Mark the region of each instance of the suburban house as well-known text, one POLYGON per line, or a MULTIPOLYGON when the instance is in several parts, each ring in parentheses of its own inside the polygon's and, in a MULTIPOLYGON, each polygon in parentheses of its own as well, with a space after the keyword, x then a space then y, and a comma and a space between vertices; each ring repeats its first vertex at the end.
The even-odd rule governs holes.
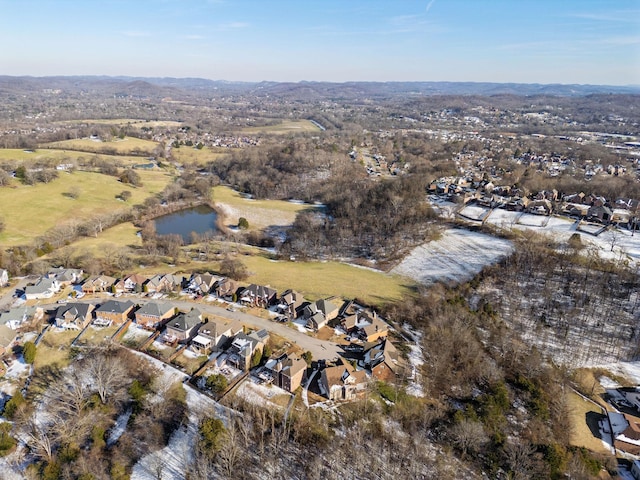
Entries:
POLYGON ((385 338, 379 343, 369 343, 365 345, 362 363, 364 367, 371 371, 373 377, 380 380, 387 381, 395 380, 396 377, 403 373, 405 366, 401 356, 391 341, 385 338))
POLYGON ((12 350, 13 346, 16 344, 16 340, 18 335, 17 331, 11 329, 6 325, 0 325, 0 355, 4 355, 12 350))
POLYGON ((176 341, 184 341, 188 339, 197 331, 197 326, 202 322, 202 315, 200 311, 195 308, 186 313, 181 312, 173 318, 168 321, 166 325, 165 336, 165 341, 172 343, 176 341))
POLYGON ((267 308, 275 303, 277 298, 277 291, 267 286, 263 286, 254 284, 251 284, 240 292, 239 299, 242 303, 257 307, 267 308))
POLYGON ((59 307, 55 311, 53 317, 56 327, 68 330, 80 330, 87 326, 92 321, 92 313, 95 307, 89 303, 70 303, 59 307))
POLYGON ((114 288, 115 292, 119 293, 128 292, 134 292, 139 293, 143 291, 143 286, 145 282, 147 282, 148 278, 144 276, 137 274, 133 274, 126 276, 114 284, 114 288))
POLYGON ((205 295, 209 294, 213 290, 216 283, 224 279, 224 277, 219 276, 208 273, 202 274, 193 274, 188 282, 187 290, 194 294, 205 295))
POLYGON ((140 326, 150 329, 154 329, 164 320, 168 319, 175 314, 175 307, 169 304, 156 302, 148 302, 135 312, 135 322, 140 326))
POLYGON ((146 280, 142 287, 144 292, 152 293, 161 292, 162 290, 162 283, 165 276, 157 274, 146 280))
POLYGON ((351 400, 356 399, 358 395, 366 389, 367 383, 367 377, 364 371, 356 371, 351 364, 340 359, 337 365, 328 367, 322 370, 319 385, 323 395, 330 400, 351 400))
POLYGON ((238 285, 234 280, 227 278, 222 278, 214 287, 213 293, 219 298, 229 301, 235 301, 234 294, 235 296, 238 289, 238 285))
POLYGON ((608 412, 609 420, 613 430, 612 434, 614 441, 614 448, 633 455, 640 455, 640 418, 629 415, 625 413, 613 412, 608 412))
POLYGON ((25 308, 17 308, 4 312, 0 313, 0 325, 5 325, 9 328, 13 330, 17 330, 22 324, 26 322, 27 318, 27 313, 25 308))
POLYGON ((190 346, 192 350, 200 354, 208 354, 215 350, 222 348, 227 342, 231 338, 242 331, 242 325, 236 321, 225 321, 221 319, 205 319, 205 323, 201 325, 196 336, 191 341, 190 346))
POLYGON ((302 313, 305 302, 304 297, 299 293, 290 289, 284 292, 281 296, 278 305, 278 310, 290 319, 298 318, 302 313))
POLYGON ((375 312, 371 313, 367 311, 362 311, 344 318, 341 323, 344 330, 351 336, 357 337, 366 342, 374 342, 388 335, 388 324, 379 317, 375 312))
POLYGON ((103 275, 99 275, 101 276, 90 277, 83 283, 82 288, 83 293, 91 293, 104 292, 111 291, 116 280, 115 278, 109 276, 103 275))
POLYGON ((41 277, 35 285, 30 285, 25 288, 25 295, 27 300, 51 298, 60 290, 60 286, 57 280, 53 278, 41 277))
POLYGON ((185 281, 185 277, 181 275, 165 274, 167 275, 157 274, 146 280, 142 286, 142 291, 150 293, 162 293, 175 291, 183 288, 185 281))
POLYGON ((4 287, 8 285, 9 281, 9 277, 8 272, 6 269, 0 269, 0 287, 4 287))
POLYGON ((129 313, 134 309, 134 303, 128 300, 122 302, 113 300, 109 300, 95 309, 95 315, 96 317, 93 324, 97 326, 108 326, 113 323, 118 324, 122 324, 127 320, 129 313))
POLYGON ((303 314, 306 321, 306 326, 311 329, 316 331, 325 326, 330 321, 336 318, 340 312, 340 308, 328 299, 321 299, 313 303, 306 305, 303 310, 303 314))
POLYGON ((82 280, 84 272, 80 269, 66 269, 62 267, 54 268, 49 271, 46 276, 49 278, 53 278, 57 280, 61 288, 67 286, 74 284, 79 284, 82 280))
POLYGON ((301 384, 305 377, 307 366, 306 361, 299 357, 291 357, 285 354, 276 359, 269 359, 264 367, 269 370, 272 376, 274 384, 281 388, 290 392, 294 392, 301 384))
POLYGON ((251 361, 253 356, 257 354, 261 354, 265 345, 269 338, 268 332, 264 329, 247 335, 241 332, 236 335, 233 340, 231 345, 227 351, 227 357, 226 361, 231 365, 241 370, 246 371, 251 367, 251 361))

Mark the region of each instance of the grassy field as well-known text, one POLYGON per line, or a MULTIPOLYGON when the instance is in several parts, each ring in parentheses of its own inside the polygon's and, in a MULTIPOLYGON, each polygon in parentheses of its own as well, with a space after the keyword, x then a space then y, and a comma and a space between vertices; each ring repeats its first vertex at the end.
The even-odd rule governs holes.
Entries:
POLYGON ((0 162, 4 160, 11 161, 25 161, 23 162, 50 160, 54 163, 69 163, 77 160, 84 161, 95 156, 102 160, 107 160, 115 164, 130 165, 144 163, 139 156, 121 155, 108 155, 50 148, 43 148, 32 151, 17 149, 0 149, 0 162))
POLYGON ((158 144, 149 140, 140 139, 133 137, 126 137, 123 139, 115 138, 111 141, 105 142, 88 139, 77 139, 54 142, 44 146, 60 150, 66 149, 94 153, 110 153, 114 150, 116 154, 123 155, 128 155, 136 151, 144 155, 152 155, 158 144))
POLYGON ((57 364, 62 367, 69 364, 69 351, 68 347, 79 332, 77 331, 54 332, 50 330, 45 333, 42 340, 38 346, 33 368, 38 369, 50 365, 57 364))
POLYGON ((606 448, 600 439, 594 436, 586 421, 587 413, 594 417, 601 415, 601 410, 591 402, 585 400, 574 392, 570 392, 567 396, 572 424, 573 424, 573 430, 570 441, 572 445, 586 448, 595 452, 602 453, 610 453, 609 449, 606 448))
POLYGON ((220 207, 226 218, 225 223, 231 226, 237 225, 238 219, 241 217, 248 219, 250 229, 259 229, 274 225, 281 226, 291 225, 295 219, 298 212, 315 207, 309 205, 285 201, 273 200, 254 200, 248 199, 229 187, 219 186, 213 189, 213 198, 215 203, 220 207))
POLYGON ((121 325, 113 325, 103 328, 96 328, 92 326, 88 328, 80 338, 77 344, 84 346, 93 346, 104 345, 108 341, 107 339, 112 337, 116 332, 121 325))
POLYGON ((190 163, 201 165, 215 160, 227 154, 225 151, 220 151, 220 148, 215 151, 208 148, 204 148, 200 150, 196 148, 184 146, 179 147, 181 148, 172 148, 171 154, 176 161, 183 164, 190 163))
POLYGON ((138 247, 142 246, 142 239, 136 234, 138 230, 130 221, 105 230, 96 237, 83 237, 72 243, 71 246, 75 251, 80 252, 84 251, 89 252, 98 257, 103 253, 111 248, 122 247, 126 246, 133 247, 138 247))
POLYGON ((78 120, 55 122, 59 124, 76 124, 99 125, 108 125, 121 126, 130 125, 136 127, 146 126, 151 128, 162 127, 180 127, 184 122, 174 121, 149 121, 142 119, 86 119, 84 120, 78 120))
POLYGON ((5 222, 5 229, 0 235, 0 245, 7 246, 28 243, 54 226, 67 222, 78 221, 89 218, 93 215, 128 209, 133 205, 162 190, 171 179, 166 173, 157 171, 139 171, 144 186, 137 188, 124 185, 114 177, 88 172, 65 173, 48 184, 37 184, 33 186, 17 185, 13 187, 0 189, 0 205, 2 205, 2 216, 5 222), (129 190, 132 194, 131 199, 126 203, 114 197, 124 190, 129 190), (66 195, 72 188, 78 192, 78 197, 74 199, 66 195))
POLYGON ((269 285, 281 292, 288 288, 295 289, 311 300, 333 296, 342 297, 348 299, 358 298, 362 301, 375 305, 400 299, 404 295, 411 295, 414 284, 406 278, 372 270, 335 262, 300 262, 276 261, 260 256, 245 256, 241 258, 252 274, 247 281, 258 284, 269 285))
POLYGON ((248 127, 241 129, 242 133, 249 134, 256 134, 260 133, 267 134, 277 134, 300 133, 316 133, 322 131, 319 127, 307 120, 285 120, 280 123, 275 125, 254 127, 248 127))

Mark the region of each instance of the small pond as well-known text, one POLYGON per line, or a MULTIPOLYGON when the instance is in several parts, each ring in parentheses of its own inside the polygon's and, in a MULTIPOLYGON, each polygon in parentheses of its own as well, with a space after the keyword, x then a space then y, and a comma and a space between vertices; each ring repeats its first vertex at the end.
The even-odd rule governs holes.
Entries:
POLYGON ((187 245, 192 242, 191 233, 194 232, 199 234, 212 233, 218 232, 216 221, 217 217, 216 212, 206 205, 196 206, 156 218, 154 221, 157 235, 179 234, 187 245))

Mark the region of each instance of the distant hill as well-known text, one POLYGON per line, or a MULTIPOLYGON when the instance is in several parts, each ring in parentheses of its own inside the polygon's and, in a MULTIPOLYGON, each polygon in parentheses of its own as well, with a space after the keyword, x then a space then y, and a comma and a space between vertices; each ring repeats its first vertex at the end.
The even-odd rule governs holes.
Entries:
POLYGON ((308 100, 319 99, 351 100, 363 98, 377 99, 390 98, 401 96, 468 95, 482 96, 505 95, 530 96, 545 95, 571 97, 598 94, 640 94, 640 86, 627 86, 499 83, 473 82, 346 82, 342 83, 322 82, 243 82, 217 81, 199 78, 182 78, 83 76, 29 77, 0 76, 0 95, 11 95, 56 90, 68 93, 84 92, 88 93, 99 92, 104 95, 127 96, 142 98, 172 97, 176 99, 197 96, 213 97, 231 95, 269 96, 279 98, 308 100))

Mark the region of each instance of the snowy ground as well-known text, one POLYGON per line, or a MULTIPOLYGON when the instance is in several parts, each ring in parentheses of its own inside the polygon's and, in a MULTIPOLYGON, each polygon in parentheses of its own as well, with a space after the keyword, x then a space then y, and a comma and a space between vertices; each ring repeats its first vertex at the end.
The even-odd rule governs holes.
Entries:
POLYGON ((469 280, 486 266, 495 263, 512 252, 513 246, 510 241, 492 236, 487 234, 460 229, 450 229, 444 231, 440 239, 416 247, 400 264, 393 268, 391 272, 409 277, 421 283, 429 285, 438 281, 451 282, 458 282, 469 280))
POLYGON ((212 415, 223 419, 227 419, 227 411, 215 401, 186 385, 185 386, 187 395, 186 399, 189 410, 188 423, 179 428, 172 436, 167 446, 160 450, 149 454, 144 457, 134 466, 131 476, 131 480, 183 480, 188 466, 193 457, 193 449, 198 437, 198 425, 202 417, 212 415))
MULTIPOLYGON (((197 440, 199 421, 205 416, 214 416, 226 420, 232 412, 212 399, 184 383, 186 394, 186 400, 189 411, 187 423, 174 432, 166 447, 143 457, 133 468, 130 480, 184 480, 187 466, 191 460, 193 448, 197 440)), ((155 359, 145 356, 151 362, 162 370, 160 384, 168 386, 178 381, 182 381, 187 377, 184 373, 155 359)))
MULTIPOLYGON (((617 375, 624 377, 636 385, 640 385, 640 361, 633 362, 618 362, 609 364, 599 365, 603 368, 617 375)), ((607 388, 615 388, 619 386, 611 380, 608 382, 603 383, 603 378, 600 379, 601 384, 607 388)))
POLYGON ((421 368, 424 363, 424 358, 421 346, 421 333, 414 330, 407 324, 403 325, 403 329, 413 337, 414 343, 409 344, 410 351, 408 357, 411 370, 411 374, 408 380, 408 385, 406 390, 408 394, 418 397, 424 397, 424 392, 421 381, 421 368))
POLYGON ((144 338, 147 338, 154 333, 139 327, 135 324, 132 324, 127 330, 123 338, 123 341, 131 340, 140 341, 144 338))
POLYGON ((240 396, 249 402, 267 407, 278 407, 282 408, 282 406, 276 404, 271 401, 274 397, 282 395, 290 396, 290 393, 278 387, 272 385, 258 384, 254 378, 250 377, 243 382, 236 391, 236 395, 240 396))
POLYGON ((307 333, 310 331, 306 326, 306 320, 302 318, 296 318, 298 319, 294 319, 291 323, 296 327, 299 332, 303 333, 307 333))
MULTIPOLYGON (((593 235, 602 229, 603 225, 585 222, 581 222, 578 227, 576 220, 567 217, 555 216, 549 217, 538 215, 509 211, 502 209, 495 209, 487 219, 486 223, 505 229, 527 230, 550 235, 559 241, 566 241, 576 232, 580 234, 584 244, 594 246, 602 257, 613 259, 626 258, 634 262, 640 262, 640 233, 636 235, 624 228, 615 228, 602 232, 597 236, 593 235)), ((488 208, 477 206, 466 206, 459 212, 470 218, 482 219, 488 212, 488 208)))

